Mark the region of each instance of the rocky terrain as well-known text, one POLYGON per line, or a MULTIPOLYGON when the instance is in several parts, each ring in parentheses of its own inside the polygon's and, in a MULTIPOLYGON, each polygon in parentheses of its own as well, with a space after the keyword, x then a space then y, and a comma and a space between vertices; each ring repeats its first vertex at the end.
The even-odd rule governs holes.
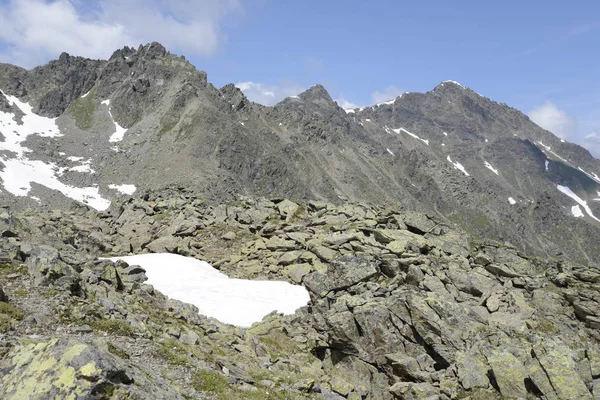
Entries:
POLYGON ((29 207, 68 208, 74 200, 101 210, 135 192, 175 185, 189 188, 212 204, 234 200, 237 195, 289 198, 296 201, 320 200, 339 204, 355 201, 425 212, 473 235, 510 243, 528 253, 550 258, 562 253, 567 259, 584 264, 600 261, 600 163, 581 147, 562 140, 531 122, 527 116, 508 106, 486 98, 454 81, 443 82, 427 93, 408 93, 379 105, 344 111, 319 84, 270 108, 251 102, 232 84, 216 89, 204 73, 155 42, 135 49, 118 49, 109 60, 91 60, 64 54, 59 59, 29 71, 10 65, 0 64, 0 91, 0 201, 16 210, 29 207))
POLYGON ((296 202, 280 199, 240 198, 227 204, 212 205, 188 190, 174 188, 141 193, 102 213, 81 206, 63 210, 3 210, 0 214, 0 397, 4 399, 72 398, 77 399, 211 399, 395 399, 590 399, 600 397, 599 288, 600 268, 577 264, 562 257, 540 258, 501 242, 473 237, 451 226, 436 215, 356 203, 296 202), (199 315, 195 307, 168 298, 147 284, 143 268, 99 259, 106 256, 168 251, 205 260, 232 277, 285 280, 307 287, 311 302, 291 316, 271 314, 248 329, 236 328, 199 315))

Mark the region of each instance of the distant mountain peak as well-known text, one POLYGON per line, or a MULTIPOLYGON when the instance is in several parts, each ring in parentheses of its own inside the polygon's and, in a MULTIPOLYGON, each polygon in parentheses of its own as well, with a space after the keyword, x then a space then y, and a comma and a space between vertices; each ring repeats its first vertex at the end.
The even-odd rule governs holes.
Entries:
POLYGON ((333 100, 325 88, 320 84, 318 84, 313 86, 307 90, 301 93, 298 97, 306 101, 324 100, 328 102, 333 102, 333 100))

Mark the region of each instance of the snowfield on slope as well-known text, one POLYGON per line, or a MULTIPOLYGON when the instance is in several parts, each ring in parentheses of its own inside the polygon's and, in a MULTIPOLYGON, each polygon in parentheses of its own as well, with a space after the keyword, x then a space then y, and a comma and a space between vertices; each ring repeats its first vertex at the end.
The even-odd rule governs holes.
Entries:
MULTIPOLYGON (((587 203, 587 202, 582 199, 569 188, 564 186, 558 185, 557 184, 557 189, 577 202, 586 212, 589 216, 599 222, 600 222, 600 220, 599 219, 595 217, 587 203)), ((575 215, 576 213, 577 212, 572 209, 572 213, 575 215)), ((581 212, 581 210, 578 211, 581 212)))
MULTIPOLYGON (((26 155, 32 151, 21 144, 30 136, 35 135, 42 137, 53 138, 61 136, 60 132, 55 119, 40 116, 34 113, 30 105, 0 91, 10 104, 19 108, 24 113, 21 125, 16 122, 12 113, 0 112, 0 132, 4 137, 4 141, 0 143, 0 150, 8 151, 7 155, 0 156, 0 160, 4 165, 4 169, 0 173, 0 178, 5 189, 12 194, 18 196, 27 196, 31 189, 31 183, 36 183, 60 192, 67 197, 89 205, 98 210, 104 210, 109 207, 110 201, 102 197, 97 186, 79 188, 68 185, 60 181, 58 177, 64 173, 64 169, 59 168, 55 163, 48 163, 38 160, 30 160, 26 155)), ((94 173, 87 161, 81 165, 72 167, 70 171, 94 173)), ((82 160, 81 156, 66 159, 73 162, 82 160)))
POLYGON ((293 314, 297 309, 306 305, 310 299, 308 292, 303 286, 294 285, 283 281, 257 281, 230 278, 207 263, 190 257, 166 253, 158 253, 108 258, 113 261, 122 260, 131 265, 138 265, 145 269, 148 279, 147 283, 171 298, 195 305, 199 310, 200 314, 215 318, 222 322, 242 327, 250 327, 253 323, 261 321, 264 316, 274 311, 286 314, 293 314))
POLYGON ((459 170, 465 174, 466 176, 470 176, 468 172, 465 169, 463 165, 458 162, 453 162, 450 156, 448 154, 447 159, 447 161, 451 163, 454 167, 454 168, 459 170))
POLYGON ((109 141, 109 142, 114 143, 122 141, 127 130, 119 125, 114 119, 112 115, 110 104, 110 100, 105 100, 101 102, 102 105, 106 105, 108 109, 109 114, 115 126, 115 132, 110 136, 109 141))

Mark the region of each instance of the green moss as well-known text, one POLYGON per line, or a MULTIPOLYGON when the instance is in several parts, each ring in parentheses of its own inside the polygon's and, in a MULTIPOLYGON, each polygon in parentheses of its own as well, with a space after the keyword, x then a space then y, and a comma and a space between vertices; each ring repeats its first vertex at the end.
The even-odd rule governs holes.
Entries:
POLYGON ((19 290, 14 291, 15 295, 22 296, 26 296, 30 293, 28 291, 19 289, 19 290))
POLYGON ((12 305, 8 303, 0 301, 0 313, 1 315, 5 315, 17 320, 22 320, 24 316, 22 312, 18 309, 12 305))
POLYGON ((53 297, 57 295, 58 293, 58 291, 54 289, 52 289, 42 292, 41 293, 42 296, 47 297, 53 297))
POLYGON ((75 121, 76 124, 80 129, 85 130, 89 129, 93 126, 94 120, 94 115, 98 107, 97 103, 94 101, 95 95, 95 90, 93 90, 84 98, 80 98, 75 101, 69 108, 69 112, 75 121))
POLYGON ((89 325, 96 331, 100 331, 121 336, 133 336, 135 331, 126 321, 120 320, 112 320, 104 319, 97 321, 93 322, 89 325))
POLYGON ((24 275, 25 274, 27 274, 27 267, 23 264, 1 263, 0 264, 0 275, 4 275, 16 273, 24 275))

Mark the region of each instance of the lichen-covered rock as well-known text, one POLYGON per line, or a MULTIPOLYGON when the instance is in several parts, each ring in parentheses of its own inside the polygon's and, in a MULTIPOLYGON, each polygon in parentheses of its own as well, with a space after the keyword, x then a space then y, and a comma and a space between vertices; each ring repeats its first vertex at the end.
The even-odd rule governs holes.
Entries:
POLYGON ((121 398, 128 396, 143 398, 149 393, 156 399, 184 399, 177 393, 169 389, 161 378, 156 377, 151 380, 146 377, 142 371, 133 369, 111 354, 89 344, 70 339, 54 339, 44 342, 19 345, 11 350, 0 362, 0 398, 19 400, 21 399, 42 400, 52 398, 78 399, 97 398, 121 398))

